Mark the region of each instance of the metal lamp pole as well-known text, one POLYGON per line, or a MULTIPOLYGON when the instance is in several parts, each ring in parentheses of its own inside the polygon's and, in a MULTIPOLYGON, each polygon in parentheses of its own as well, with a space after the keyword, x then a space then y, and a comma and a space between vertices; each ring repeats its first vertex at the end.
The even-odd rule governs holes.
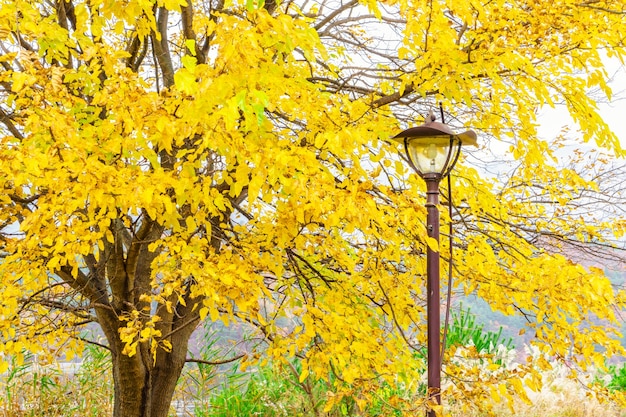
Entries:
MULTIPOLYGON (((440 308, 440 253, 427 246, 427 353, 428 376, 427 374, 428 397, 433 399, 437 404, 441 404, 440 392, 441 384, 441 357, 440 334, 441 325, 440 308)), ((426 183, 427 191, 426 207, 427 211, 427 228, 428 236, 436 241, 439 247, 439 227, 440 223, 438 206, 439 202, 439 187, 441 175, 437 174, 428 174, 423 177, 426 183)), ((434 410, 429 409, 427 417, 436 417, 434 410)))
MULTIPOLYGON (((424 180, 426 184, 427 233, 430 238, 434 239, 439 247, 439 188, 440 180, 449 174, 459 157, 461 146, 466 145, 476 145, 477 138, 476 133, 470 130, 456 135, 447 125, 435 121, 435 116, 431 112, 423 125, 408 129, 396 135, 393 139, 403 144, 407 159, 412 167, 424 180)), ((441 404, 441 374, 442 356, 440 338, 441 323, 440 312, 440 253, 427 246, 427 334, 428 398, 434 400, 437 404, 441 404)), ((437 417, 435 412, 431 407, 427 413, 427 417, 437 417)))

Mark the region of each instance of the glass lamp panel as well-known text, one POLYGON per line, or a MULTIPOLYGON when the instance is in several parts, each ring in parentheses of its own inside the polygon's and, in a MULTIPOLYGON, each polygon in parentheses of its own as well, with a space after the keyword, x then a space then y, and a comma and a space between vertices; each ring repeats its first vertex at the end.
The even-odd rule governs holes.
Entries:
POLYGON ((439 174, 443 174, 452 158, 450 154, 450 136, 433 136, 431 137, 423 137, 407 138, 407 144, 408 156, 415 167, 420 173, 425 174, 434 173, 439 174))

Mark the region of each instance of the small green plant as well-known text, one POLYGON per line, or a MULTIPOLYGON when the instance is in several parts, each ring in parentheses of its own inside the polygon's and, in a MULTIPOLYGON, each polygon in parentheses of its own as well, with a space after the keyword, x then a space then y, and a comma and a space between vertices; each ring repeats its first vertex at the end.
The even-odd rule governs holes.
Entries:
POLYGON ((298 387, 293 385, 291 376, 278 365, 272 363, 255 368, 254 372, 244 373, 238 371, 237 367, 233 367, 224 378, 223 383, 213 391, 207 404, 202 407, 196 407, 195 415, 199 417, 246 417, 259 416, 276 417, 298 415, 308 415, 303 413, 305 398, 298 387))
POLYGON ((485 331, 483 324, 477 325, 475 315, 471 313, 469 308, 464 310, 462 304, 458 313, 452 312, 452 325, 448 328, 447 341, 447 346, 468 346, 473 345, 479 353, 495 353, 498 346, 502 345, 510 350, 514 348, 511 337, 507 339, 502 337, 502 326, 497 332, 485 331))
POLYGON ((72 411, 81 416, 97 417, 111 413, 113 401, 113 387, 111 363, 109 351, 103 347, 93 344, 87 344, 83 352, 83 361, 73 378, 74 388, 77 392, 77 400, 72 411))
POLYGON ((611 378, 610 382, 607 384, 607 388, 612 391, 626 391, 626 364, 622 364, 620 367, 613 365, 609 366, 608 374, 611 378))

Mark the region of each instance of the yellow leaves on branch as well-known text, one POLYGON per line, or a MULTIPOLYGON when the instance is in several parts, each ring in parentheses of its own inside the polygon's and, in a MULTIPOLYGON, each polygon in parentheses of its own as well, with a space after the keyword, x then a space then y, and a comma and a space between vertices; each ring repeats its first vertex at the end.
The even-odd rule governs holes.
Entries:
POLYGON ((509 129, 510 118, 501 116, 515 112, 521 123, 517 133, 535 135, 533 112, 516 112, 515 108, 530 109, 565 101, 586 140, 595 139, 599 144, 621 152, 621 146, 617 138, 601 119, 594 101, 598 97, 591 97, 586 93, 592 85, 602 91, 610 98, 609 77, 603 72, 602 50, 606 49, 612 55, 624 54, 624 43, 611 25, 623 25, 623 13, 607 13, 611 6, 588 7, 566 1, 547 2, 531 1, 513 4, 505 1, 497 1, 482 5, 450 1, 401 1, 398 6, 407 16, 407 36, 401 49, 403 56, 414 60, 416 70, 405 76, 405 82, 410 83, 422 97, 435 91, 444 102, 477 106, 472 122, 472 126, 491 131, 500 136, 509 129))
POLYGON ((126 326, 120 327, 119 332, 120 339, 124 346, 122 353, 131 357, 137 354, 137 348, 139 344, 148 342, 154 360, 156 360, 157 349, 163 349, 166 351, 171 351, 172 346, 170 341, 161 337, 161 331, 154 327, 161 319, 157 316, 152 316, 148 321, 140 319, 143 313, 135 310, 127 315, 120 317, 120 322, 126 322, 126 326))

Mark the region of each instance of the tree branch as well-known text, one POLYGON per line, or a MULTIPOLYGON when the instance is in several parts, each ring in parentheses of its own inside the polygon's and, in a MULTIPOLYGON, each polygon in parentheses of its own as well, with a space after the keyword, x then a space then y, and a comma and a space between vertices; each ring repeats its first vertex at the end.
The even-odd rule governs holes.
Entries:
POLYGON ((13 122, 13 121, 9 115, 0 107, 0 122, 2 122, 7 128, 12 135, 16 138, 20 140, 23 140, 24 138, 23 134, 20 132, 13 122))
POLYGON ((159 7, 157 13, 157 32, 153 32, 151 35, 153 48, 160 68, 163 76, 164 87, 168 88, 174 85, 174 70, 168 43, 168 35, 167 30, 169 11, 164 7, 159 7))
POLYGON ((197 363, 214 366, 226 364, 234 362, 243 358, 247 355, 245 354, 241 354, 232 358, 221 360, 211 361, 200 359, 193 358, 189 358, 185 359, 185 362, 193 363, 197 363))

